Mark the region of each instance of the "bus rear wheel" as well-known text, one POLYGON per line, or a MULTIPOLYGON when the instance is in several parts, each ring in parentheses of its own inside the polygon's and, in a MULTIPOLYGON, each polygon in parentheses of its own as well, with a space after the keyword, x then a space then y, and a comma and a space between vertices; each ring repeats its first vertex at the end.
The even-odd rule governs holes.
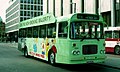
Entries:
POLYGON ((48 60, 50 64, 55 65, 55 53, 52 51, 50 51, 49 55, 48 60))
POLYGON ((120 54, 120 46, 116 46, 114 52, 117 56, 118 55, 120 54))

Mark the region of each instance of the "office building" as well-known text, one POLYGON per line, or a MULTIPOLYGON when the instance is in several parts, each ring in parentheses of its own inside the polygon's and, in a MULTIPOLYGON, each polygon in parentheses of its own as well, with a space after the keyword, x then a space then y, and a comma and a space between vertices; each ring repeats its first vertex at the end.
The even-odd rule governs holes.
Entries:
POLYGON ((12 39, 9 39, 13 41, 15 38, 14 39, 15 35, 18 35, 18 27, 20 22, 25 20, 33 18, 37 16, 43 15, 43 0, 11 0, 10 3, 10 4, 6 11, 6 30, 7 36, 8 36, 12 39))

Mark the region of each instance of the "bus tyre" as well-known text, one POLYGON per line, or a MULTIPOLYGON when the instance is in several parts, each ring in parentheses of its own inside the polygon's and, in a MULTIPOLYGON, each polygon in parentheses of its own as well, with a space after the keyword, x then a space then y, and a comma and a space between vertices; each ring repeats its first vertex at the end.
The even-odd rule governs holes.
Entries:
POLYGON ((118 55, 120 54, 120 46, 116 46, 114 50, 114 52, 117 56, 118 55))
POLYGON ((26 47, 24 50, 24 56, 27 57, 28 57, 28 52, 26 47))
POLYGON ((49 55, 48 60, 51 65, 55 65, 55 53, 52 51, 50 51, 49 55))

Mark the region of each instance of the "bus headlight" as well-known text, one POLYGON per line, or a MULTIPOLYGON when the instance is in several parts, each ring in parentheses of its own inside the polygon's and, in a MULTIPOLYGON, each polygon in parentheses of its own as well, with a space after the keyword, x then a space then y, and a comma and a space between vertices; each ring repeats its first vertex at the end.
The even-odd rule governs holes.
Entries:
POLYGON ((80 51, 78 50, 73 50, 72 53, 74 55, 79 55, 80 53, 80 51))
POLYGON ((105 54, 105 50, 100 50, 100 54, 105 54))

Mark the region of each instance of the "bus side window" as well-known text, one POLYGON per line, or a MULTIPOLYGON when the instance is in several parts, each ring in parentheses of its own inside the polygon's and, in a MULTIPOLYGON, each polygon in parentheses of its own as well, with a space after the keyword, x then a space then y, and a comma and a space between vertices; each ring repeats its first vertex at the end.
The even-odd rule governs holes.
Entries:
POLYGON ((68 22, 60 22, 59 25, 58 37, 63 37, 67 38, 68 29, 67 24, 68 26, 68 22))
POLYGON ((33 27, 33 38, 37 38, 38 36, 38 27, 33 27))
POLYGON ((32 37, 32 28, 27 28, 27 37, 30 38, 32 37))
POLYGON ((39 34, 40 39, 41 38, 45 38, 46 36, 46 25, 41 25, 40 27, 39 34))
POLYGON ((21 37, 25 38, 26 36, 26 29, 20 29, 19 32, 19 37, 21 37))
POLYGON ((54 34, 56 31, 56 24, 54 23, 55 24, 51 24, 47 25, 47 37, 50 38, 54 38, 55 36, 55 34, 54 34))
POLYGON ((24 30, 20 29, 19 32, 19 38, 23 37, 22 36, 22 31, 24 30))

